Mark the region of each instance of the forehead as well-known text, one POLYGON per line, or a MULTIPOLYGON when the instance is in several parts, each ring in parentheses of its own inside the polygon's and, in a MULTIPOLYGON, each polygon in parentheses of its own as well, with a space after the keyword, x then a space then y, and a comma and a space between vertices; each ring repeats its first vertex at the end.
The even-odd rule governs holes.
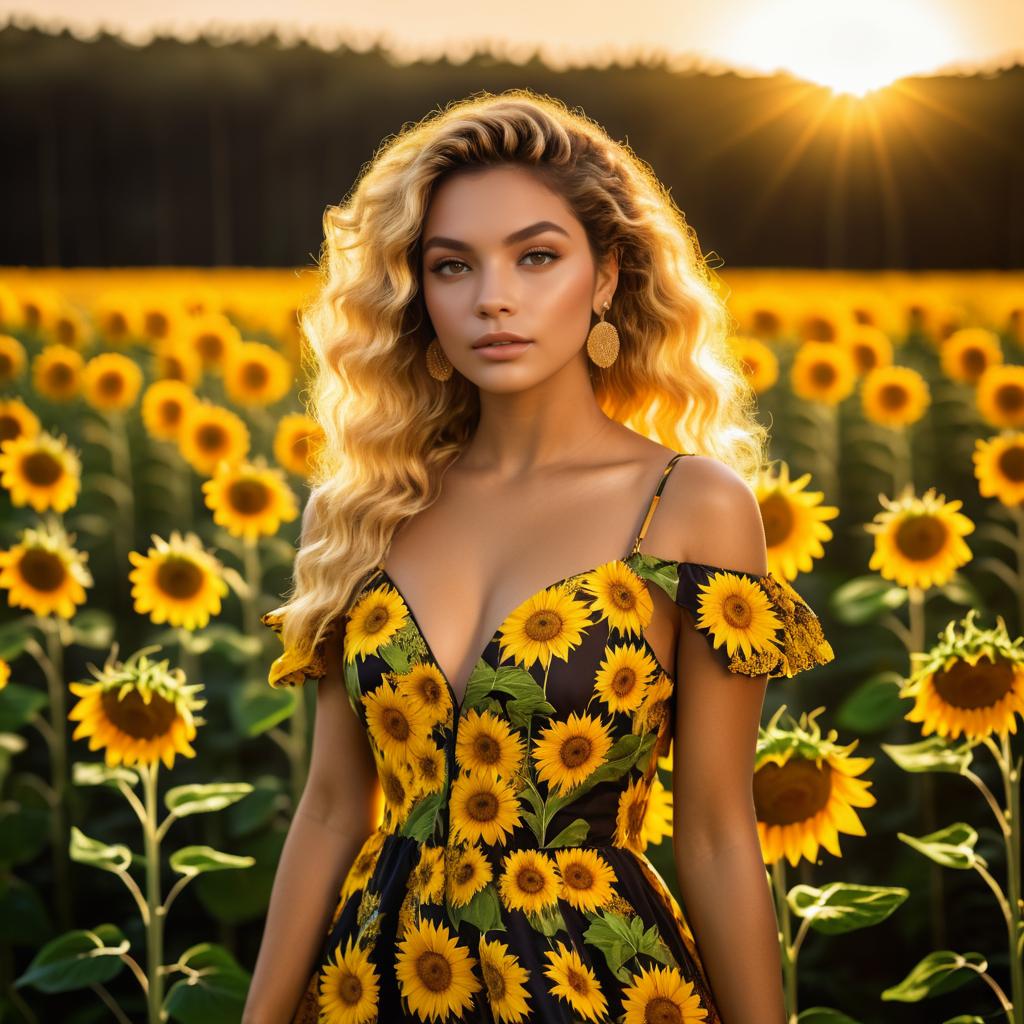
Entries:
POLYGON ((424 234, 440 231, 469 241, 475 239, 501 238, 530 222, 545 219, 558 223, 572 234, 582 233, 582 229, 565 200, 551 189, 527 168, 513 165, 460 169, 447 177, 437 186, 431 198, 424 224, 424 234))

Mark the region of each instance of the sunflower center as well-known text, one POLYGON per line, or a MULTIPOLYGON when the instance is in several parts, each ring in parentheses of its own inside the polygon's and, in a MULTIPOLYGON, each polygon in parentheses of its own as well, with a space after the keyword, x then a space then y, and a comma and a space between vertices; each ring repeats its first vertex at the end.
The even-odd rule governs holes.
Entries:
POLYGON ((227 447, 228 437, 224 429, 218 424, 204 424, 197 433, 196 439, 199 449, 208 452, 217 452, 223 450, 227 447))
POLYGON ((961 364, 966 373, 973 378, 978 376, 988 367, 988 360, 986 354, 980 349, 976 347, 969 347, 962 352, 961 357, 961 364))
POLYGON ((418 760, 417 765, 421 776, 429 781, 438 778, 437 766, 436 761, 431 756, 424 756, 418 760))
POLYGON ((38 592, 50 592, 58 590, 67 578, 64 564, 59 557, 48 551, 37 549, 29 549, 24 554, 19 563, 20 574, 27 584, 38 592))
POLYGON ((117 698, 118 689, 110 689, 102 695, 101 701, 105 717, 119 730, 132 738, 148 740, 167 735, 177 714, 175 705, 158 694, 152 692, 149 702, 145 702, 138 690, 130 690, 121 700, 117 698))
POLYGON ((467 883, 475 877, 476 871, 473 864, 466 862, 460 862, 455 870, 454 875, 456 883, 463 885, 467 883))
POLYGON ((75 376, 69 363, 57 361, 50 365, 47 370, 47 378, 51 386, 58 387, 67 387, 72 381, 75 376))
POLYGON ((827 805, 831 789, 831 765, 823 760, 820 766, 810 759, 795 756, 783 766, 770 761, 755 772, 753 791, 757 818, 768 825, 790 825, 810 819, 827 805))
POLYGON ((151 336, 157 338, 164 338, 168 332, 169 323, 165 314, 155 311, 150 311, 145 316, 145 322, 146 332, 151 336))
POLYGON ((544 875, 533 867, 526 866, 521 868, 516 874, 516 884, 519 890, 525 893, 535 894, 543 891, 546 883, 546 879, 544 875))
POLYGON ((591 756, 593 747, 589 739, 584 736, 572 736, 561 745, 560 752, 561 760, 566 767, 573 768, 587 763, 591 756))
POLYGON ((391 804, 400 806, 404 801, 406 789, 401 779, 397 774, 389 770, 384 770, 381 776, 382 789, 386 797, 391 804))
POLYGON ((268 508, 271 502, 270 489, 261 481, 253 479, 240 479, 233 482, 228 489, 228 499, 234 509, 244 515, 255 515, 264 511, 268 508))
POLYGON ((998 388, 996 392, 996 404, 1002 411, 1018 414, 1024 406, 1024 390, 1016 384, 1007 384, 998 388))
POLYGON ((50 452, 40 451, 29 453, 24 459, 21 464, 25 475, 34 486, 51 486, 59 480, 63 473, 62 464, 50 452))
POLYGON ((611 687, 614 693, 620 697, 631 693, 634 689, 637 683, 637 673, 631 668, 624 667, 617 670, 612 678, 611 687))
POLYGON ((723 601, 722 614, 729 626, 739 630, 749 630, 752 620, 752 612, 749 604, 740 595, 731 594, 723 601))
POLYGON ((977 709, 991 707, 1000 701, 1012 688, 1014 680, 1014 668, 1008 660, 1001 658, 994 663, 987 658, 982 658, 973 666, 962 660, 958 660, 950 668, 936 672, 933 677, 933 686, 940 697, 948 704, 960 709, 977 709))
POLYGON ((926 561, 936 556, 942 549, 947 539, 947 530, 938 519, 930 515, 918 515, 909 517, 900 523, 896 532, 897 545, 901 553, 912 560, 926 561))
POLYGON ((215 333, 211 332, 202 332, 195 341, 196 348, 202 358, 208 362, 217 360, 222 355, 224 347, 221 337, 215 333))
MULTIPOLYGON (((16 438, 21 436, 21 430, 20 421, 13 416, 2 416, 0 419, 0 442, 16 438)), ((4 368, 0 362, 0 374, 4 368)))
POLYGON ((493 765, 499 762, 501 753, 501 748, 491 735, 481 734, 474 739, 473 746, 474 753, 478 761, 488 765, 493 765))
POLYGON ((163 593, 176 599, 183 600, 193 598, 200 592, 203 581, 203 574, 199 567, 190 559, 171 556, 161 562, 156 574, 156 582, 163 593))
POLYGON ((309 435, 305 434, 301 434, 294 439, 292 443, 292 451, 294 455, 301 459, 306 458, 309 451, 309 435))
POLYGON ((418 691, 422 700, 429 705, 436 705, 440 700, 443 691, 438 682, 432 675, 423 675, 418 681, 418 691))
POLYGON ((811 374, 811 377, 815 384, 821 387, 827 387, 832 385, 836 379, 836 373, 834 365, 831 363, 822 361, 814 364, 811 374))
POLYGON ((630 836, 637 836, 641 833, 646 813, 647 806, 645 794, 640 793, 628 808, 627 817, 627 831, 630 836))
POLYGON ((115 336, 119 336, 125 334, 128 328, 127 321, 123 313, 115 311, 109 314, 107 318, 107 332, 115 336))
POLYGON ((760 507, 767 543, 771 547, 781 544, 789 539, 793 531, 794 521, 790 502, 779 494, 771 494, 760 503, 760 507))
POLYGON ((909 395, 905 387, 899 384, 891 383, 881 388, 878 395, 880 404, 887 409, 894 411, 902 410, 907 404, 909 399, 909 395))
POLYGON ((1024 447, 1017 445, 1008 448, 1001 453, 998 459, 998 467, 1003 476, 1014 482, 1024 481, 1024 447))
POLYGON ((417 959, 417 973, 420 979, 427 988, 435 992, 444 992, 450 988, 452 981, 452 973, 450 964, 445 957, 435 951, 425 951, 417 959))
POLYGON ((550 609, 542 609, 530 615, 525 624, 524 631, 532 641, 547 642, 558 636, 563 626, 562 619, 550 609))
POLYGON ((589 979, 582 973, 570 967, 566 970, 565 979, 568 986, 581 995, 586 995, 590 992, 589 979))
POLYGON ((411 731, 407 717, 399 708, 386 708, 382 716, 382 725, 389 735, 400 741, 405 741, 409 738, 411 731))
POLYGON ((10 357, 5 353, 0 353, 0 375, 5 377, 9 376, 13 373, 14 365, 10 357))
POLYGON ((489 997, 492 1002, 500 1002, 506 997, 506 988, 504 976, 500 969, 494 964, 488 960, 484 960, 482 964, 482 971, 489 997))
POLYGON ((264 364, 257 362, 249 362, 244 366, 242 377, 246 386, 252 389, 259 389, 265 387, 269 379, 267 369, 264 364))
POLYGON ((561 875, 564 882, 572 888, 584 890, 592 888, 594 881, 593 873, 583 863, 574 862, 562 870, 561 875))
POLYGON ((678 1005, 672 1000, 663 996, 655 996, 646 1003, 644 1009, 644 1024, 679 1024, 683 1019, 678 1005))
POLYGON ((97 381, 97 390, 102 394, 108 397, 117 397, 121 395, 124 389, 125 380, 122 374, 117 371, 109 371, 100 375, 97 381))
POLYGON ((485 791, 474 793, 467 802, 467 811, 476 822, 490 822, 497 816, 498 804, 494 794, 485 791))
POLYGON ((384 628, 390 620, 390 614, 387 608, 382 604, 371 609, 366 617, 364 624, 364 631, 368 634, 372 635, 384 628))
POLYGON ((636 607, 636 593, 624 584, 615 584, 610 589, 610 595, 611 599, 618 609, 625 611, 633 611, 636 607))
POLYGON ((363 994, 363 986, 358 976, 353 973, 349 972, 341 975, 338 980, 337 987, 338 996, 344 1003, 350 1006, 358 1004, 363 994))
POLYGON ((183 412, 183 407, 179 401, 172 399, 168 399, 163 402, 160 407, 160 414, 164 423, 176 423, 180 422, 183 412))

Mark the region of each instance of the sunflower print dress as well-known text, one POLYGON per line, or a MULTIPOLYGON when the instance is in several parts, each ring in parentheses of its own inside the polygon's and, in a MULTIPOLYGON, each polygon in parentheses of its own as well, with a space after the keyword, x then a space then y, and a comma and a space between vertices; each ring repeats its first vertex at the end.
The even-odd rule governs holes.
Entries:
MULTIPOLYGON (((659 586, 691 616, 724 665, 737 674, 788 676, 834 658, 816 615, 789 586, 773 577, 661 558, 638 551, 670 471, 684 453, 675 453, 665 468, 630 554, 548 585, 509 614, 479 657, 461 701, 439 667, 409 605, 381 564, 374 569, 353 598, 343 622, 344 675, 349 702, 367 731, 384 797, 382 821, 362 845, 342 885, 322 950, 292 1024, 443 1022, 567 1024, 581 1022, 716 1024, 720 1019, 685 912, 644 853, 659 797, 658 760, 666 756, 673 733, 675 681, 644 637, 654 611, 650 586, 659 586)), ((301 665, 285 651, 273 664, 268 681, 275 686, 295 685, 324 676, 323 646, 301 665)), ((283 618, 276 609, 261 619, 280 635, 283 618)))

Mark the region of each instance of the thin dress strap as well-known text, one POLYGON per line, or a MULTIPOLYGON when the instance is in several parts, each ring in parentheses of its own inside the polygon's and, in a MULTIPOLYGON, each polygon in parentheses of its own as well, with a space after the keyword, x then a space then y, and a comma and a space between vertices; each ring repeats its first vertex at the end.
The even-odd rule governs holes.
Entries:
POLYGON ((694 453, 676 453, 671 458, 664 469, 656 490, 649 504, 639 532, 635 539, 630 553, 630 557, 638 553, 641 544, 646 534, 660 500, 661 494, 668 477, 677 461, 684 456, 694 453))

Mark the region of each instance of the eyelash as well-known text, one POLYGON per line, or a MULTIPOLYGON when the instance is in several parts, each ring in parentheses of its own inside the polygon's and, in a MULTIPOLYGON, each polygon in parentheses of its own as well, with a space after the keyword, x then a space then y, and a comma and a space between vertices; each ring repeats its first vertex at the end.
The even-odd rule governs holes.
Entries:
MULTIPOLYGON (((550 256, 552 262, 560 258, 558 254, 548 249, 542 248, 537 248, 529 250, 523 254, 523 257, 539 254, 550 256)), ((437 263, 432 269, 433 272, 438 273, 446 266, 452 264, 460 264, 465 265, 463 261, 453 258, 447 258, 437 263)), ((532 264, 532 266, 544 266, 549 264, 532 264)), ((460 276, 458 275, 446 275, 449 276, 460 276)))

